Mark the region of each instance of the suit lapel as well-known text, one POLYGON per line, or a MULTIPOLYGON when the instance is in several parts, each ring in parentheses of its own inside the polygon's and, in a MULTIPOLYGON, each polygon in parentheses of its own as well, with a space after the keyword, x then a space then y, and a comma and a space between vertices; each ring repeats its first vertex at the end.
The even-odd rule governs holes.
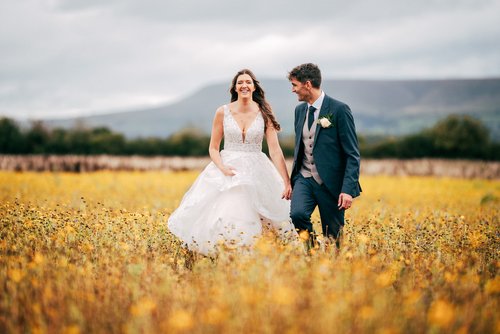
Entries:
MULTIPOLYGON (((318 116, 318 120, 325 116, 329 113, 330 105, 328 102, 328 97, 325 95, 320 111, 319 115, 318 116)), ((322 129, 322 128, 320 124, 316 124, 316 128, 313 146, 313 149, 316 144, 319 133, 322 129)))
POLYGON ((304 107, 300 113, 299 118, 299 120, 297 124, 296 133, 297 134, 296 138, 297 138, 296 142, 296 146, 297 148, 300 144, 302 140, 303 129, 306 117, 307 109, 307 104, 304 104, 304 107))

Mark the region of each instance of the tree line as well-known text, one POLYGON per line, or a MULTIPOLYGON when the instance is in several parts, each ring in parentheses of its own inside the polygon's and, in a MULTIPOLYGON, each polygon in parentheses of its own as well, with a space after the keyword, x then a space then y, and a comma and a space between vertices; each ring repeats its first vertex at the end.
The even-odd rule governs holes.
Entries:
POLYGON ((401 159, 424 158, 470 159, 481 160, 489 160, 500 161, 500 143, 492 140, 488 128, 478 120, 466 115, 451 115, 438 122, 432 127, 421 131, 417 133, 397 138, 387 138, 377 143, 361 143, 362 156, 373 158, 399 158, 401 159))
MULTIPOLYGON (((128 139, 124 135, 113 131, 106 127, 89 128, 81 125, 70 129, 58 128, 51 129, 39 121, 33 122, 29 129, 22 129, 14 120, 7 118, 0 118, 0 154, 52 154, 59 155, 70 154, 93 155, 100 154, 123 155, 136 155, 153 156, 157 155, 172 156, 207 156, 210 138, 207 134, 195 129, 184 129, 166 138, 142 138, 128 139)), ((359 135, 361 154, 363 158, 400 158, 404 159, 419 158, 459 158, 463 159, 500 160, 500 143, 491 140, 489 130, 479 121, 471 117, 452 115, 438 122, 435 126, 415 134, 399 137, 382 137, 375 140, 371 137, 359 135)), ((285 156, 289 157, 293 156, 294 146, 294 140, 293 136, 279 138, 285 156)), ((265 142, 263 149, 267 153, 267 146, 265 142)))

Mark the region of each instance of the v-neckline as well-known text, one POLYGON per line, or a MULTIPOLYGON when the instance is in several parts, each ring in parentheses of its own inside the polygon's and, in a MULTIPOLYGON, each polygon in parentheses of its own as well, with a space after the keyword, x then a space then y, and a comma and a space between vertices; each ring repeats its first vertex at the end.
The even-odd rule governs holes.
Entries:
POLYGON ((242 136, 242 142, 245 143, 246 135, 247 132, 248 134, 248 130, 252 128, 252 127, 256 121, 256 120, 259 116, 260 112, 260 110, 254 118, 249 124, 248 128, 244 131, 242 130, 237 121, 234 117, 229 106, 228 107, 228 111, 232 119, 236 125, 240 132, 242 136))

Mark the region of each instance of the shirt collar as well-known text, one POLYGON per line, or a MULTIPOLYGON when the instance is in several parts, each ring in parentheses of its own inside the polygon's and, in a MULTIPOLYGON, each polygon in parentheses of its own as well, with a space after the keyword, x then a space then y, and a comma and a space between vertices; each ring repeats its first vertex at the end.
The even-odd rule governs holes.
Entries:
MULTIPOLYGON (((312 106, 316 108, 316 109, 318 112, 321 108, 325 95, 324 91, 321 91, 321 94, 316 101, 313 102, 312 106)), ((308 107, 311 106, 308 102, 308 107)))

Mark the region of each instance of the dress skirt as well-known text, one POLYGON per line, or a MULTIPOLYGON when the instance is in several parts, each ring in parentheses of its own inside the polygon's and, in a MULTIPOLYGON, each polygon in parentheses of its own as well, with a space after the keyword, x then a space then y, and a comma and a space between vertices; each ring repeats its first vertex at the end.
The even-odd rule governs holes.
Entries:
POLYGON ((276 168, 265 154, 261 152, 251 152, 222 150, 221 155, 224 165, 233 167, 235 171, 235 176, 225 176, 212 162, 204 169, 184 196, 178 208, 171 215, 168 220, 169 230, 185 243, 189 249, 207 255, 214 253, 220 244, 230 247, 238 247, 251 246, 262 233, 263 224, 267 224, 272 229, 282 238, 289 238, 295 231, 289 219, 290 209, 290 202, 281 198, 284 187, 283 181, 276 168))

